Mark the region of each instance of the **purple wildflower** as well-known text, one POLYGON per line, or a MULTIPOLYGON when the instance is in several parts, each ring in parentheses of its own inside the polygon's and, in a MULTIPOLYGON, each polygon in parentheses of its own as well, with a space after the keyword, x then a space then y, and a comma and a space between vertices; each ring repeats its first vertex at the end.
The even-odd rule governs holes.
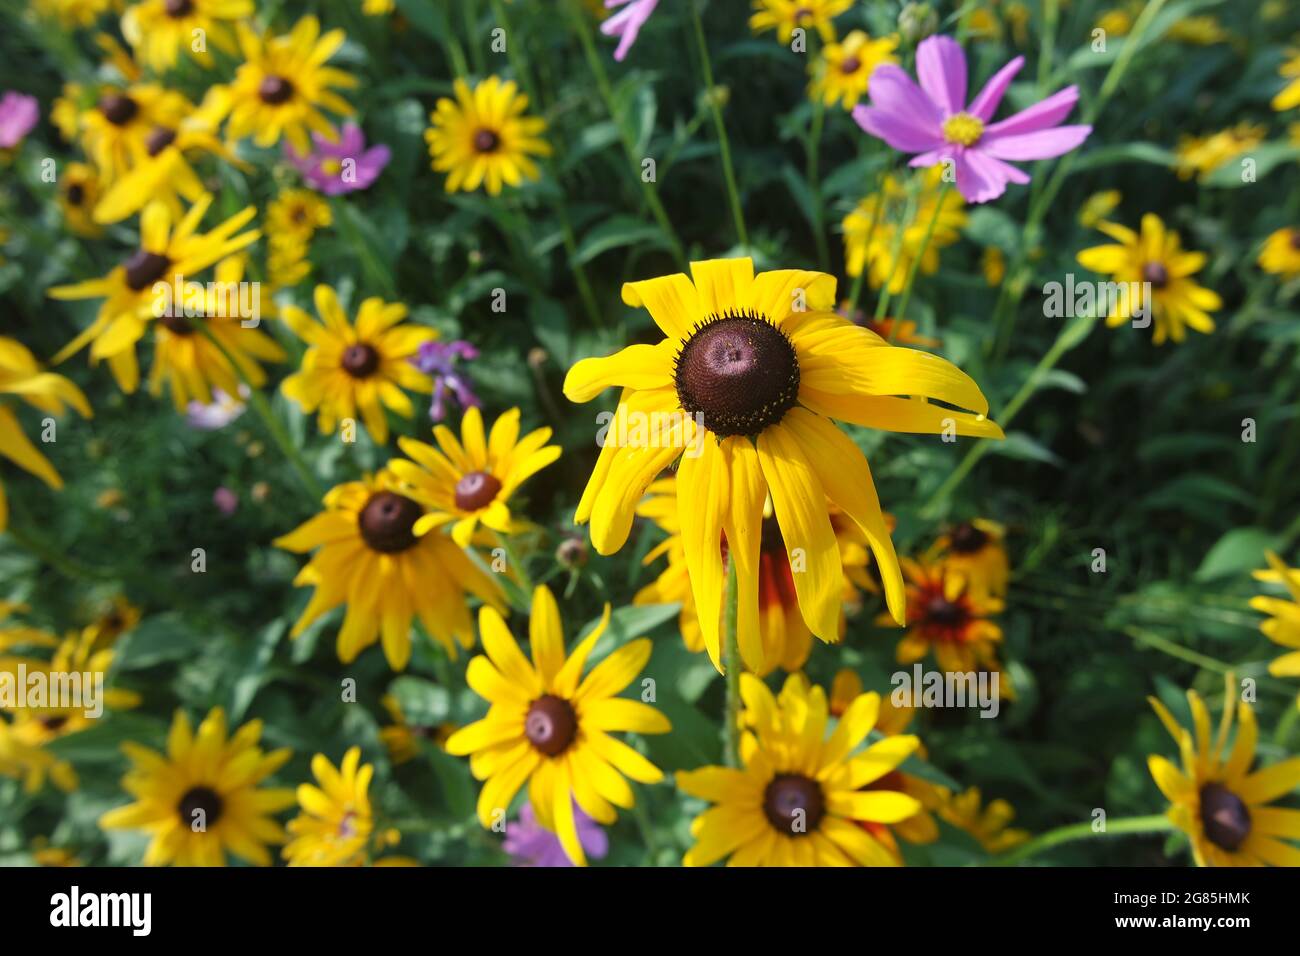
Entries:
POLYGON ((239 507, 239 498, 237 493, 225 486, 219 486, 214 492, 213 501, 218 510, 225 516, 233 515, 239 507))
POLYGON ((1003 160, 1027 161, 1057 157, 1079 146, 1093 130, 1089 125, 1058 126, 1078 101, 1078 87, 1071 86, 1000 122, 990 122, 1011 81, 1024 64, 1024 57, 1016 57, 996 73, 967 107, 967 63, 962 47, 950 37, 934 36, 920 42, 916 57, 919 88, 901 67, 884 63, 871 74, 869 92, 872 105, 855 107, 853 117, 865 131, 904 153, 919 153, 909 165, 924 168, 952 160, 958 189, 969 203, 983 203, 1003 195, 1008 181, 1023 184, 1030 182, 1029 175, 1003 160))
POLYGON ((331 143, 319 133, 313 133, 314 152, 303 157, 291 145, 285 144, 286 156, 313 188, 327 195, 333 196, 368 188, 390 161, 391 153, 388 147, 381 144, 366 150, 365 136, 357 125, 349 123, 343 127, 338 142, 331 143))
POLYGON ((605 0, 604 6, 608 9, 613 9, 623 5, 623 10, 611 17, 601 24, 601 32, 608 36, 616 36, 621 39, 614 53, 614 60, 621 62, 635 42, 641 28, 657 7, 659 0, 605 0))
POLYGON ((434 383, 430 416, 433 421, 442 421, 446 414, 445 398, 448 390, 462 409, 481 406, 481 402, 472 390, 472 383, 468 375, 457 367, 457 360, 473 361, 479 354, 474 346, 462 339, 449 342, 433 341, 423 343, 412 362, 422 372, 433 377, 434 383))
POLYGON ((10 148, 18 145, 36 124, 39 118, 39 105, 36 98, 13 91, 6 91, 0 101, 0 148, 10 148))
MULTIPOLYGON (((521 809, 519 821, 508 823, 503 849, 514 858, 515 865, 542 867, 573 867, 573 863, 564 852, 558 836, 538 825, 531 803, 525 803, 521 809)), ((609 846, 608 837, 604 830, 574 802, 575 822, 579 840, 589 859, 601 859, 607 855, 609 846)))
MULTIPOLYGON (((246 407, 243 402, 230 396, 220 389, 213 389, 212 403, 207 403, 191 400, 187 407, 186 421, 189 426, 201 430, 216 430, 224 427, 242 415, 246 407)), ((240 398, 247 398, 249 394, 248 386, 241 384, 239 390, 240 398)))

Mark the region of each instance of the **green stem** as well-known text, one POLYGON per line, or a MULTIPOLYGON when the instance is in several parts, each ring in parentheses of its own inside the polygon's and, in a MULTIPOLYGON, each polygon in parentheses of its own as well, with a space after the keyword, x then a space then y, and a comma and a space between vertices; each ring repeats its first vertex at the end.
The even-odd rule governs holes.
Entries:
MULTIPOLYGON (((891 244, 888 275, 882 284, 873 320, 878 324, 885 316, 892 296, 891 287, 893 277, 897 270, 906 232, 915 214, 918 203, 918 180, 914 177, 909 190, 909 194, 902 220, 897 225, 893 243, 891 244)), ((885 199, 882 194, 881 203, 885 199)))
POLYGON ((721 112, 721 106, 716 92, 710 57, 697 1, 687 0, 692 12, 693 30, 701 64, 705 86, 705 93, 711 109, 718 140, 731 211, 740 247, 748 247, 749 243, 732 160, 729 140, 721 112))
POLYGON ((1044 833, 1015 849, 995 858, 992 863, 999 866, 1012 866, 1064 843, 1095 837, 1103 837, 1134 834, 1151 834, 1168 832, 1174 826, 1164 814, 1125 818, 1108 821, 1104 831, 1094 831, 1092 821, 1063 826, 1044 833))
POLYGON ((738 609, 738 590, 737 573, 734 562, 729 561, 726 585, 722 626, 722 651, 726 673, 726 688, 724 730, 724 758, 728 767, 740 767, 739 749, 741 700, 740 695, 740 677, 742 666, 739 653, 737 629, 738 609))
POLYGON ((47 565, 71 580, 114 580, 117 576, 106 570, 88 567, 59 553, 44 541, 33 534, 11 523, 5 532, 19 547, 35 556, 47 565))
POLYGON ((829 270, 829 252, 825 234, 824 210, 821 192, 819 169, 819 147, 824 123, 825 107, 820 95, 814 101, 807 150, 807 171, 806 176, 811 194, 813 229, 819 268, 824 271, 829 270))
POLYGON ((931 241, 935 227, 943 209, 943 203, 952 184, 946 179, 942 184, 933 215, 930 219, 920 247, 914 257, 909 269, 899 307, 893 317, 894 321, 891 326, 890 333, 891 340, 904 317, 909 303, 914 282, 924 255, 931 241))
POLYGON ((1143 645, 1159 651, 1177 659, 1223 675, 1233 669, 1231 665, 1210 656, 1198 653, 1151 632, 1135 627, 1129 627, 1124 630, 1132 639, 1143 645))

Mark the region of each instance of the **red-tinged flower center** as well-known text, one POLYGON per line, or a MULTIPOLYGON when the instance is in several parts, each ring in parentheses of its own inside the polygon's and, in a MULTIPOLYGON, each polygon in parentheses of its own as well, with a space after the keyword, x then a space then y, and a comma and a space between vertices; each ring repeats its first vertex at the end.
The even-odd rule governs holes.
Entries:
POLYGON ((464 475, 455 485, 455 503, 457 508, 463 511, 476 511, 491 504, 502 487, 500 480, 491 473, 484 471, 475 471, 464 475))
POLYGON ((970 554, 980 551, 988 541, 988 534, 969 522, 963 522, 952 529, 949 536, 951 551, 962 554, 970 554))
POLYGON ((777 423, 797 401, 800 381, 799 365, 792 343, 780 328, 754 312, 713 315, 696 328, 677 356, 674 377, 681 408, 692 415, 702 415, 705 427, 717 436, 754 435, 777 423))
POLYGON ((961 112, 953 115, 944 122, 942 130, 945 139, 950 143, 968 147, 977 143, 984 133, 984 124, 982 120, 969 113, 961 112))
POLYGON ((525 717, 525 735, 536 749, 547 756, 554 757, 566 750, 576 737, 577 727, 577 715, 568 700, 552 695, 544 695, 532 703, 525 717))
POLYGON ((155 157, 176 140, 176 131, 162 126, 156 126, 148 135, 145 140, 146 151, 150 157, 155 157))
POLYGON ((124 264, 126 285, 133 291, 140 292, 161 278, 170 265, 170 260, 165 256, 149 252, 142 249, 133 254, 124 264))
POLYGON ((1158 289, 1163 288, 1168 284, 1169 276, 1166 266, 1160 262, 1153 261, 1144 263, 1142 269, 1142 276, 1143 280, 1150 283, 1153 287, 1158 289))
POLYGON ((372 495, 360 513, 359 528, 362 538, 372 550, 383 553, 397 553, 411 548, 418 541, 413 532, 413 527, 422 514, 422 509, 414 500, 390 491, 381 491, 372 495))
POLYGON ((805 836, 816 831, 825 814, 825 798, 821 786, 814 780, 799 774, 778 774, 768 785, 764 792, 763 809, 768 820, 779 833, 795 836, 805 836))
POLYGON ((496 152, 500 145, 500 138, 498 133, 490 129, 482 128, 474 133, 473 143, 475 151, 481 154, 486 154, 496 152))
POLYGON ((1300 229, 1291 229, 1289 237, 1289 243, 1292 249, 1296 251, 1300 251, 1300 229))
POLYGON ((164 5, 165 13, 170 17, 179 19, 188 15, 194 10, 193 0, 165 0, 164 5))
POLYGON ((940 578, 928 583, 914 599, 913 621, 920 627, 927 638, 932 641, 963 641, 974 615, 969 598, 964 592, 951 600, 946 594, 944 579, 940 578))
POLYGON ((179 802, 177 811, 183 826, 192 829, 210 830, 220 817, 224 806, 223 798, 214 790, 206 786, 196 786, 186 791, 179 802))
POLYGON ((294 90, 292 82, 282 76, 274 75, 268 75, 261 80, 258 89, 258 96, 265 103, 269 105, 279 105, 285 103, 292 97, 294 90))
POLYGON ((129 96, 119 93, 109 93, 100 98, 97 105, 101 113, 111 124, 121 127, 130 122, 137 114, 139 110, 138 104, 129 96))
POLYGON ((1229 851, 1236 851, 1249 837, 1251 830, 1251 816, 1244 801, 1221 784, 1211 783, 1201 788, 1200 795, 1200 817, 1206 837, 1219 848, 1229 851))
POLYGON ((380 362, 379 352, 371 346, 363 343, 357 343, 347 348, 342 354, 342 369, 354 378, 362 379, 370 376, 378 369, 380 362))
POLYGON ((851 75, 855 73, 861 68, 862 64, 861 59, 855 56, 849 56, 842 60, 840 64, 840 69, 843 74, 847 75, 851 75))

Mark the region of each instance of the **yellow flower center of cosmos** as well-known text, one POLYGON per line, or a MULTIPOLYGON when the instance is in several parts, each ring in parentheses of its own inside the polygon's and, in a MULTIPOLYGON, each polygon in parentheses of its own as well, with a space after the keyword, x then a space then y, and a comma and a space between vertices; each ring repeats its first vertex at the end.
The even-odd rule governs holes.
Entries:
POLYGON ((979 140, 984 131, 984 124, 982 120, 968 113, 962 112, 949 117, 943 124, 943 135, 948 142, 964 146, 971 146, 979 140))
POLYGON ((329 175, 336 175, 340 173, 342 169, 341 161, 333 157, 329 157, 322 160, 320 165, 321 171, 329 175))
POLYGON ((825 814, 825 797, 820 784, 810 778, 796 774, 779 774, 773 778, 764 791, 763 811, 771 825, 780 833, 796 837, 806 836, 816 831, 825 814))
POLYGON ((767 319, 753 312, 733 313, 710 317, 698 325, 677 356, 674 377, 680 405, 685 412, 702 417, 705 427, 719 437, 756 434, 779 422, 797 400, 800 380, 799 365, 793 345, 783 331, 767 319))

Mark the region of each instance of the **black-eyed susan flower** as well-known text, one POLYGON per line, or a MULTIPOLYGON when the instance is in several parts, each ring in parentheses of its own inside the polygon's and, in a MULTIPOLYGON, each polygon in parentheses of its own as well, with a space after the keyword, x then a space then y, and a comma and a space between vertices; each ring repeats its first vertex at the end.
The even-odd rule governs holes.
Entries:
POLYGON ((851 8, 853 0, 753 0, 752 6, 754 11, 749 20, 749 25, 755 36, 775 29, 781 44, 790 44, 796 29, 815 30, 823 42, 829 44, 835 40, 833 19, 851 8))
POLYGON ((117 595, 103 605, 92 622, 84 629, 93 635, 92 645, 95 650, 113 645, 118 638, 134 629, 141 619, 142 613, 140 608, 121 595, 117 595))
POLYGON ((294 804, 293 790, 260 786, 291 757, 288 748, 267 752, 259 745, 263 722, 253 719, 228 736, 223 708, 213 708, 195 730, 186 714, 178 710, 172 722, 165 754, 129 741, 121 747, 134 766, 122 780, 122 786, 136 801, 105 813, 98 822, 103 829, 145 830, 152 838, 143 858, 144 865, 223 866, 227 852, 254 865, 269 866, 273 861, 266 846, 285 842, 284 830, 271 816, 294 804))
POLYGON ((970 834, 990 855, 1004 853, 1030 840, 1030 832, 1009 826, 1015 815, 1014 807, 1005 799, 997 798, 984 805, 979 787, 971 787, 956 795, 946 787, 935 787, 941 801, 937 809, 937 815, 946 822, 970 834))
POLYGON ((315 192, 304 189, 287 189, 282 191, 268 204, 264 226, 266 234, 270 237, 289 235, 310 239, 318 229, 329 227, 332 223, 332 214, 328 203, 315 192))
POLYGON ((553 431, 548 427, 537 429, 520 438, 520 409, 510 409, 497 419, 489 432, 485 432, 481 411, 476 407, 469 407, 463 416, 460 441, 448 427, 436 424, 433 432, 439 448, 403 436, 397 444, 412 461, 397 459, 389 462, 390 470, 409 485, 411 495, 431 510, 416 525, 415 534, 422 535, 433 529, 450 525, 452 538, 462 547, 469 547, 480 523, 500 534, 509 535, 517 530, 508 502, 523 482, 559 458, 561 447, 547 444, 553 431))
POLYGON ((315 593, 291 632, 296 637, 316 618, 339 605, 348 605, 336 643, 340 661, 351 663, 364 649, 381 640, 385 655, 393 670, 402 670, 410 658, 412 620, 418 617, 426 632, 455 657, 458 645, 468 649, 474 642, 467 596, 471 594, 494 607, 505 608, 500 586, 448 537, 438 532, 417 537, 413 529, 425 512, 421 505, 406 494, 407 488, 385 470, 374 477, 338 485, 325 495, 325 510, 273 543, 294 553, 317 552, 295 579, 296 586, 315 586, 315 593))
POLYGON ((39 15, 56 19, 63 27, 90 27, 112 6, 112 0, 32 0, 32 6, 39 15))
POLYGON ((176 130, 185 118, 194 112, 194 106, 181 94, 152 83, 141 83, 122 87, 104 87, 93 108, 78 112, 77 122, 83 149, 98 169, 106 185, 110 185, 149 155, 150 136, 158 129, 176 130))
POLYGON ((65 223, 72 232, 86 238, 93 238, 102 234, 102 226, 93 220, 93 211, 97 204, 100 193, 99 178, 93 167, 85 163, 74 162, 64 165, 59 181, 58 202, 65 223))
POLYGON ((1288 57, 1279 68, 1279 75, 1287 81, 1283 88, 1275 95, 1271 102, 1272 108, 1276 111, 1281 112, 1300 106, 1300 49, 1290 49, 1288 53, 1288 57))
POLYGON ((901 293, 914 261, 920 256, 919 271, 929 276, 938 270, 940 250, 955 243, 968 220, 961 195, 955 190, 941 191, 942 168, 937 166, 921 174, 914 203, 909 206, 908 185, 893 173, 885 175, 879 192, 868 195, 845 217, 843 224, 847 275, 858 276, 865 268, 872 289, 887 286, 892 295, 901 293))
POLYGON ((1266 240, 1257 259, 1257 263, 1263 271, 1277 275, 1287 281, 1300 276, 1300 228, 1290 227, 1277 230, 1270 234, 1266 240))
MULTIPOLYGON (((288 356, 276 341, 258 328, 244 325, 248 318, 240 314, 237 289, 244 279, 245 256, 237 255, 222 261, 215 269, 215 284, 204 290, 198 315, 188 316, 179 310, 189 308, 189 304, 175 305, 158 318, 152 367, 149 379, 149 392, 155 396, 160 395, 164 382, 168 386, 177 412, 184 413, 191 402, 214 403, 218 391, 227 395, 238 395, 242 381, 254 388, 260 388, 267 381, 261 362, 283 362, 288 356)), ((274 307, 268 302, 260 318, 273 314, 274 307)))
POLYGON ((933 554, 942 557, 947 568, 964 575, 973 589, 983 591, 995 597, 1005 597, 1009 575, 1009 563, 1004 545, 1005 529, 1001 524, 984 519, 976 518, 953 525, 935 543, 933 554))
POLYGON ((863 789, 892 771, 918 748, 917 737, 904 735, 885 738, 856 753, 877 722, 881 696, 872 692, 856 697, 830 729, 827 695, 820 687, 808 687, 792 677, 779 700, 756 676, 741 674, 740 689, 745 711, 740 753, 742 766, 737 769, 713 766, 676 774, 677 787, 686 793, 715 804, 694 821, 690 830, 696 842, 682 860, 686 866, 706 866, 727 857, 731 866, 894 866, 898 861, 862 824, 894 824, 913 816, 922 809, 917 799, 897 791, 863 789))
POLYGON ((1222 301, 1216 293, 1197 284, 1192 277, 1203 267, 1207 259, 1205 253, 1182 250, 1178 232, 1167 228, 1157 215, 1149 213, 1142 217, 1140 233, 1115 223, 1101 221, 1096 228, 1118 242, 1084 249, 1077 256, 1078 263, 1092 271, 1110 276, 1117 282, 1134 284, 1149 283, 1150 299, 1141 294, 1119 294, 1107 318, 1107 324, 1114 327, 1130 321, 1135 310, 1145 307, 1151 310, 1155 344, 1160 345, 1168 339, 1178 342, 1185 340, 1187 327, 1202 333, 1212 333, 1216 325, 1208 313, 1222 307, 1222 301))
POLYGON ((525 179, 536 180, 540 174, 532 156, 549 156, 552 148, 542 137, 547 125, 540 117, 527 116, 528 96, 518 91, 516 83, 491 76, 479 82, 472 90, 461 78, 454 82, 455 99, 441 97, 430 117, 432 125, 425 133, 435 171, 447 173, 445 188, 447 192, 476 190, 481 184, 490 195, 498 195, 504 185, 517 186, 525 179))
POLYGON ((17 612, 24 612, 28 610, 27 606, 16 602, 0 601, 0 653, 26 644, 35 647, 55 647, 59 642, 56 636, 44 630, 15 622, 5 623, 10 616, 17 612))
POLYGON ((477 804, 478 819, 486 829, 504 818, 514 798, 524 785, 539 824, 558 835, 568 857, 579 866, 587 864, 575 822, 574 802, 595 821, 607 825, 616 821, 616 808, 632 809, 636 797, 624 777, 649 785, 660 781, 663 773, 632 747, 610 735, 615 732, 666 733, 671 729, 667 717, 648 703, 616 696, 636 678, 650 657, 651 642, 644 638, 631 641, 609 655, 583 676, 588 657, 609 623, 608 604, 600 624, 566 656, 562 624, 555 598, 544 585, 534 590, 529 625, 532 662, 525 658, 498 611, 484 606, 479 615, 480 635, 486 655, 471 659, 466 676, 470 687, 491 704, 486 717, 454 732, 445 745, 449 753, 470 757, 473 777, 484 781, 477 804))
POLYGON ((140 248, 105 277, 49 289, 49 297, 62 300, 104 298, 95 321, 55 356, 54 362, 61 362, 90 344, 92 364, 105 359, 122 391, 134 392, 140 378, 134 344, 144 335, 147 323, 157 316, 160 294, 156 286, 174 287, 178 280, 190 281, 218 261, 250 245, 260 236, 256 230, 239 232, 255 215, 255 207, 247 207, 204 234, 197 229, 214 198, 205 193, 179 221, 174 220, 164 202, 151 202, 140 216, 140 248))
POLYGON ((291 838, 283 848, 282 855, 291 866, 337 867, 359 865, 364 861, 374 826, 368 788, 373 776, 373 765, 360 765, 360 747, 348 749, 337 769, 322 753, 313 756, 311 768, 318 785, 300 784, 296 792, 300 813, 286 825, 291 838))
POLYGON ((7 721, 0 719, 0 777, 7 777, 21 781, 24 791, 30 795, 40 791, 48 780, 64 793, 74 791, 80 783, 72 764, 56 757, 42 747, 26 743, 18 738, 7 721))
POLYGON ((338 133, 322 110, 341 116, 351 116, 354 108, 333 90, 353 88, 358 83, 352 74, 324 65, 347 39, 343 29, 334 29, 321 36, 319 20, 311 14, 299 19, 290 33, 277 36, 258 35, 242 21, 237 27, 239 46, 244 59, 225 94, 229 105, 228 135, 237 140, 250 136, 258 147, 273 147, 284 136, 300 154, 310 151, 309 131, 319 132, 333 142, 338 133))
POLYGON ((1201 137, 1182 135, 1176 150, 1175 169, 1180 178, 1185 180, 1195 177, 1202 183, 1208 175, 1233 159, 1255 148, 1266 139, 1267 128, 1261 124, 1244 123, 1201 137))
POLYGON ((590 522, 592 542, 601 554, 615 553, 626 541, 638 503, 649 483, 678 458, 677 489, 683 544, 706 649, 721 670, 720 628, 725 566, 719 543, 724 532, 738 573, 740 651, 748 667, 759 672, 767 665, 757 619, 764 508, 769 497, 791 566, 799 608, 810 631, 825 642, 838 639, 843 589, 843 567, 828 500, 864 533, 881 570, 888 607, 901 624, 906 603, 901 573, 865 456, 832 418, 884 430, 938 433, 947 425, 964 434, 1001 437, 1001 430, 985 417, 988 403, 973 380, 943 358, 891 345, 834 313, 835 278, 821 273, 787 269, 754 275, 750 258, 692 262, 692 278, 679 274, 623 285, 625 303, 645 307, 666 338, 655 344, 635 344, 608 358, 585 358, 570 369, 563 389, 570 400, 585 403, 613 385, 624 389, 594 470, 577 509, 576 522, 590 522), (932 403, 975 409, 968 414, 932 403))
MULTIPOLYGON (((1254 579, 1269 583, 1284 585, 1287 595, 1286 599, 1264 594, 1251 598, 1250 606, 1268 616, 1268 620, 1261 623, 1260 630, 1273 642, 1289 651, 1269 663, 1269 674, 1280 677, 1300 677, 1300 570, 1288 567, 1276 553, 1270 551, 1265 554, 1270 569, 1253 572, 1254 579)), ((1300 707, 1300 695, 1296 704, 1300 707)))
POLYGON ((1300 841, 1300 811, 1269 805, 1300 786, 1300 758, 1292 758, 1254 770, 1258 729, 1251 705, 1238 699, 1238 691, 1232 674, 1226 674, 1223 710, 1217 734, 1212 739, 1210 713, 1203 699, 1193 690, 1186 691, 1194 728, 1192 732, 1181 726, 1160 700, 1149 698, 1150 703, 1179 748, 1182 770, 1161 755, 1149 755, 1148 764, 1152 777, 1171 805, 1166 813, 1173 825, 1187 834, 1197 866, 1300 866, 1300 848, 1289 841, 1300 841), (1238 724, 1231 750, 1227 746, 1235 715, 1238 724))
POLYGON ((136 58, 156 73, 164 73, 175 65, 182 50, 207 67, 214 61, 206 48, 207 42, 228 55, 236 52, 231 23, 253 16, 255 8, 253 0, 141 0, 127 7, 121 21, 122 35, 133 47, 136 58), (200 49, 195 49, 195 31, 200 31, 206 42, 200 49))
POLYGON ((434 383, 411 363, 421 344, 437 337, 433 329, 403 322, 408 314, 406 306, 372 297, 361 302, 354 325, 349 321, 333 288, 319 284, 313 292, 318 321, 296 306, 285 306, 280 313, 285 322, 308 346, 299 370, 281 384, 281 391, 309 414, 316 411, 321 434, 333 433, 344 419, 355 421, 358 412, 373 440, 381 445, 387 442, 389 431, 384 407, 410 419, 415 409, 403 389, 430 394, 434 383))
MULTIPOLYGON (((68 405, 85 417, 92 417, 92 411, 83 393, 67 378, 41 369, 31 352, 15 339, 0 336, 0 395, 15 395, 40 410, 50 414, 62 414, 68 405)), ((7 403, 0 402, 0 455, 44 481, 50 487, 57 490, 64 486, 61 477, 49 461, 26 436, 17 417, 7 403)), ((3 484, 0 482, 0 533, 7 527, 8 506, 3 484)))
POLYGON ((829 106, 838 102, 844 109, 852 109, 868 90, 870 77, 875 68, 884 63, 898 63, 895 53, 899 42, 897 35, 873 39, 865 31, 853 30, 842 41, 829 44, 825 47, 818 62, 813 66, 814 78, 811 87, 811 95, 829 106))

